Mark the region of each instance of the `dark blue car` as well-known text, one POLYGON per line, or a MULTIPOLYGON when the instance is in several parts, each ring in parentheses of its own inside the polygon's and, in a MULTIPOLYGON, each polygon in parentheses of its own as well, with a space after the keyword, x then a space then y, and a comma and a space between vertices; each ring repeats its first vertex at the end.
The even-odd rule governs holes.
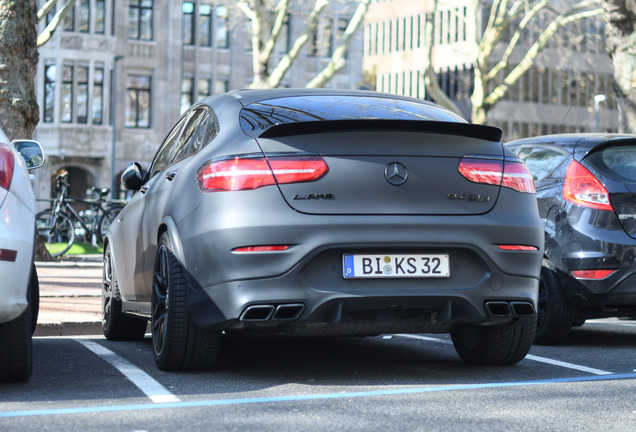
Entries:
POLYGON ((506 143, 527 165, 534 177, 541 217, 545 228, 545 254, 542 266, 537 329, 535 343, 544 344, 556 344, 564 340, 573 326, 582 325, 586 319, 611 317, 636 318, 636 135, 602 134, 569 134, 533 137, 506 143))

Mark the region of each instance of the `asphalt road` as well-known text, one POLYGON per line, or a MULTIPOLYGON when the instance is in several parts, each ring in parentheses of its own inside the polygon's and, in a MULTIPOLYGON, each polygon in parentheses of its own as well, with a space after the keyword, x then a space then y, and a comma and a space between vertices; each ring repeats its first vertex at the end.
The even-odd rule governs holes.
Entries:
POLYGON ((218 370, 202 373, 166 373, 155 368, 149 338, 141 342, 110 342, 99 336, 41 337, 34 338, 34 373, 29 383, 0 386, 0 431, 193 431, 510 431, 562 430, 567 431, 636 430, 636 321, 595 320, 574 331, 565 345, 557 347, 534 346, 529 356, 517 365, 505 367, 475 367, 461 363, 446 335, 393 335, 359 339, 226 339, 218 370))

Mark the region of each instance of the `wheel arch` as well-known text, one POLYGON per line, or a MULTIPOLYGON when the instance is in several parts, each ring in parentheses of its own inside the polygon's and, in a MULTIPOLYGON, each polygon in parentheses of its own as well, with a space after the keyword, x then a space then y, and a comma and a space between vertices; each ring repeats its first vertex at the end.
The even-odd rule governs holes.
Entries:
POLYGON ((180 238, 179 233, 177 226, 175 222, 170 216, 166 216, 159 225, 157 233, 156 243, 158 246, 161 236, 166 232, 170 238, 172 245, 173 249, 173 253, 176 259, 185 267, 185 262, 184 257, 183 246, 180 238))

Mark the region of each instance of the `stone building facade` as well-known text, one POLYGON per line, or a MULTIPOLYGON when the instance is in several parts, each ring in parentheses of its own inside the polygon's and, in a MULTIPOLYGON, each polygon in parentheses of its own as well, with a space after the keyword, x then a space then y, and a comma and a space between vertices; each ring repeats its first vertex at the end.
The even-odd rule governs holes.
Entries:
MULTIPOLYGON (((43 201, 52 196, 55 176, 64 168, 69 172, 71 195, 85 197, 88 186, 116 187, 115 197, 121 197, 118 177, 130 160, 148 164, 170 128, 186 108, 207 95, 250 86, 251 80, 251 53, 248 22, 236 6, 236 0, 199 0, 185 1, 163 0, 76 0, 74 8, 47 44, 41 47, 36 86, 41 119, 34 136, 43 146, 47 156, 47 164, 37 173, 36 196, 43 201)), ((327 62, 338 36, 352 14, 357 1, 333 1, 322 16, 320 24, 313 37, 285 77, 282 87, 303 87, 327 62)), ((362 37, 360 33, 351 46, 347 66, 327 86, 341 88, 355 88, 361 80, 362 37)), ((293 6, 275 53, 275 60, 283 55, 287 46, 304 28, 309 4, 299 0, 293 6)), ((57 7, 61 8, 66 0, 58 0, 57 7)), ((46 22, 41 21, 39 31, 44 29, 46 22)))
MULTIPOLYGON (((470 0, 439 1, 437 11, 433 17, 434 0, 373 0, 365 20, 364 43, 364 76, 380 91, 428 99, 424 84, 427 50, 425 38, 428 23, 434 22, 432 64, 441 87, 457 103, 465 118, 470 119, 470 97, 472 90, 477 41, 488 15, 485 10, 476 20, 471 14, 470 0)), ((559 33, 540 54, 532 68, 511 88, 506 96, 489 112, 488 123, 503 128, 505 140, 542 134, 566 132, 587 132, 595 130, 597 113, 600 131, 616 131, 618 127, 617 108, 611 85, 612 64, 604 48, 604 25, 600 16, 571 24, 559 33)), ((511 65, 517 65, 522 59, 518 50, 512 54, 511 65)), ((524 34, 521 45, 528 44, 533 34, 524 34)))

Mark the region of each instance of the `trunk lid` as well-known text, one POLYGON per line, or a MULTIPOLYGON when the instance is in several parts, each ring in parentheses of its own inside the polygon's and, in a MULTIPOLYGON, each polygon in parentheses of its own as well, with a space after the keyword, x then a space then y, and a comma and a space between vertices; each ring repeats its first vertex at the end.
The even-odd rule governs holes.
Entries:
POLYGON ((268 157, 293 154, 317 154, 323 157, 329 168, 326 175, 314 182, 283 184, 278 186, 286 202, 296 211, 313 214, 350 215, 354 214, 419 215, 465 215, 485 213, 492 209, 498 197, 500 186, 474 183, 466 179, 458 170, 460 158, 468 155, 503 160, 503 146, 493 134, 496 129, 461 123, 430 122, 368 121, 321 122, 274 126, 257 138, 262 150, 268 157))

